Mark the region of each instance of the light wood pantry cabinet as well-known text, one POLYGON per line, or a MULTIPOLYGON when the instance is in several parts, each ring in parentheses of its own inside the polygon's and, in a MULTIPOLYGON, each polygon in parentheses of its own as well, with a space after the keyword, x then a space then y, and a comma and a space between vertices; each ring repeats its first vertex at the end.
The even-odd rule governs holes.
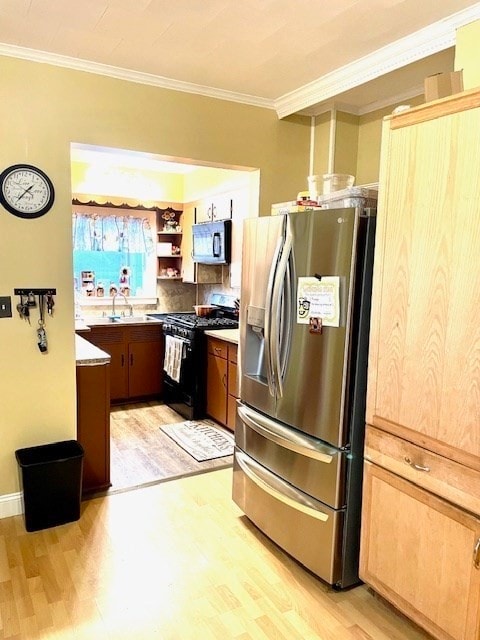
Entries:
POLYGON ((91 342, 106 352, 111 356, 110 371, 110 393, 112 402, 128 401, 154 397, 161 397, 163 386, 164 339, 161 324, 150 325, 141 324, 126 326, 119 325, 111 326, 93 326, 87 338, 91 342))
POLYGON ((383 127, 367 395, 367 434, 360 570, 360 577, 436 638, 454 640, 480 640, 480 542, 478 486, 480 470, 480 275, 478 264, 480 248, 480 93, 476 89, 427 104, 385 119, 383 127))
POLYGON ((207 414, 218 422, 228 427, 233 431, 235 426, 237 387, 237 345, 214 337, 208 336, 207 341, 207 414))

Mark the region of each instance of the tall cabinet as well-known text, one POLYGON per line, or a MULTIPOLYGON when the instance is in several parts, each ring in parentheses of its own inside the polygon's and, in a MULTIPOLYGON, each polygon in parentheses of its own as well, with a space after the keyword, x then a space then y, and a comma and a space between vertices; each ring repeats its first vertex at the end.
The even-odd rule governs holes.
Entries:
POLYGON ((474 90, 439 100, 385 119, 383 130, 369 364, 360 576, 369 585, 436 638, 443 640, 479 640, 480 632, 480 91, 474 90))

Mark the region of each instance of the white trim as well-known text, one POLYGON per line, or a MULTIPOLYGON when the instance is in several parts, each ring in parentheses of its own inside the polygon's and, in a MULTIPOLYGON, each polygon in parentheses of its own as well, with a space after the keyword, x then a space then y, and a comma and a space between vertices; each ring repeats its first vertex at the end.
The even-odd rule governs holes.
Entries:
POLYGON ((48 52, 8 44, 0 43, 0 55, 18 58, 86 72, 115 78, 132 82, 183 92, 265 108, 274 109, 274 101, 270 99, 190 83, 142 72, 136 71, 48 52))
POLYGON ((307 116, 318 116, 332 110, 332 109, 357 116, 361 116, 393 105, 406 103, 409 99, 424 95, 424 85, 419 85, 407 91, 358 107, 348 103, 331 99, 321 104, 302 111, 298 113, 307 116))
POLYGON ((275 101, 275 107, 279 118, 283 118, 315 104, 319 103, 390 72, 451 47, 455 45, 456 35, 456 29, 480 18, 480 2, 470 7, 383 47, 368 55, 325 75, 321 78, 281 97, 275 101))
POLYGON ((420 85, 400 94, 395 95, 390 98, 376 101, 363 106, 356 110, 356 115, 362 116, 368 113, 382 109, 396 104, 403 103, 408 100, 423 95, 424 93, 424 86, 420 85))
POLYGON ((336 138, 336 132, 337 110, 332 107, 330 117, 329 139, 328 158, 328 166, 327 173, 334 173, 335 160, 336 138))
POLYGON ((0 496, 0 519, 23 514, 23 505, 22 494, 20 491, 19 493, 7 494, 0 496))
POLYGON ((309 175, 314 175, 314 157, 315 135, 315 117, 311 115, 310 122, 310 142, 309 165, 309 175))

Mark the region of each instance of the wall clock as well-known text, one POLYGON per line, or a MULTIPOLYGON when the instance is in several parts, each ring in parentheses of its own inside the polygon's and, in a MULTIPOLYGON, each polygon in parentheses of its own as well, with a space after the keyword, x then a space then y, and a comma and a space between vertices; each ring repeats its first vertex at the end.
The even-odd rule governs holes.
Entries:
POLYGON ((40 217, 49 211, 54 201, 54 188, 51 180, 43 171, 29 164, 16 164, 5 169, 0 175, 0 202, 5 209, 16 216, 27 219, 40 217))

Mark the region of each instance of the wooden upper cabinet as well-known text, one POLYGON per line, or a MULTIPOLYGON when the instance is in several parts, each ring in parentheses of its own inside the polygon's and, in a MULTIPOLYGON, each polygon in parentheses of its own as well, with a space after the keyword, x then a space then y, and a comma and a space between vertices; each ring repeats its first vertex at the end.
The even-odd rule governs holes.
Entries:
POLYGON ((227 219, 231 219, 233 214, 233 203, 231 195, 228 191, 220 194, 216 194, 202 199, 197 202, 197 223, 227 219))
POLYGON ((480 468, 480 318, 480 107, 476 105, 453 113, 432 112, 430 120, 420 108, 417 124, 412 112, 404 128, 401 117, 385 120, 382 146, 381 183, 386 188, 380 192, 373 295, 367 409, 367 422, 408 439, 419 445, 473 467, 480 468))

